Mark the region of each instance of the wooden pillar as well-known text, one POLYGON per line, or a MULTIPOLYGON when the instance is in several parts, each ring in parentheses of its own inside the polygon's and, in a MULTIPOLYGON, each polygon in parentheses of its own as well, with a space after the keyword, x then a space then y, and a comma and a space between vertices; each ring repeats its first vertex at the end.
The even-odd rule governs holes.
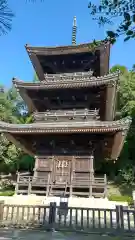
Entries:
POLYGON ((17 196, 18 192, 19 186, 18 182, 16 182, 15 189, 15 193, 17 196))
MULTIPOLYGON (((116 222, 117 226, 116 224, 117 230, 124 230, 124 221, 123 206, 121 205, 117 205, 116 208, 116 222)), ((128 218, 127 225, 130 226, 130 223, 128 222, 129 220, 128 218)), ((129 228, 128 230, 130 230, 129 228)))
POLYGON ((51 173, 49 173, 48 176, 48 180, 46 190, 46 196, 48 196, 50 191, 50 187, 51 181, 50 183, 51 177, 51 173))
POLYGON ((107 121, 111 121, 113 120, 115 116, 114 117, 115 112, 116 100, 116 94, 117 82, 115 82, 113 83, 108 85, 106 91, 106 103, 105 116, 105 120, 107 121))
POLYGON ((107 177, 105 173, 104 175, 104 196, 106 199, 107 195, 107 177))
POLYGON ((93 187, 94 173, 94 169, 93 165, 94 157, 92 154, 90 157, 90 180, 89 193, 89 197, 92 197, 93 193, 93 187))
POLYGON ((48 221, 49 225, 49 230, 51 230, 55 229, 56 215, 56 202, 50 202, 49 211, 49 217, 48 221))
POLYGON ((4 201, 0 201, 0 222, 4 221, 3 220, 4 210, 4 201))
POLYGON ((28 195, 32 194, 31 193, 32 184, 31 181, 31 177, 29 177, 28 186, 28 195))
POLYGON ((110 44, 109 42, 105 44, 100 47, 100 76, 103 76, 109 73, 109 60, 110 56, 109 58, 110 54, 110 44))
POLYGON ((15 187, 15 194, 18 194, 19 182, 19 180, 20 176, 18 171, 17 174, 17 181, 15 187))
POLYGON ((33 170, 34 172, 33 176, 36 177, 37 177, 37 173, 36 173, 38 168, 39 162, 38 156, 34 156, 35 160, 35 165, 33 170))
POLYGON ((72 159, 71 168, 71 172, 70 185, 70 195, 69 193, 70 197, 72 197, 73 186, 72 185, 74 174, 75 168, 74 170, 75 158, 73 155, 72 159))
POLYGON ((92 154, 90 157, 90 170, 94 175, 94 156, 92 154))

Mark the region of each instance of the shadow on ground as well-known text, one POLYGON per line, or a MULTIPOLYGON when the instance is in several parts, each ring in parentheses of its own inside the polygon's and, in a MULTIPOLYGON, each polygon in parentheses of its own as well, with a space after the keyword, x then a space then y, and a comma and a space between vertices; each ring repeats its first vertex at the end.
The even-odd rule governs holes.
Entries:
POLYGON ((16 230, 4 229, 0 229, 0 240, 10 240, 14 239, 19 240, 40 240, 83 240, 118 240, 121 238, 114 237, 110 237, 105 235, 101 236, 102 235, 97 235, 78 233, 70 233, 52 232, 41 231, 29 230, 20 230, 14 229, 16 230))

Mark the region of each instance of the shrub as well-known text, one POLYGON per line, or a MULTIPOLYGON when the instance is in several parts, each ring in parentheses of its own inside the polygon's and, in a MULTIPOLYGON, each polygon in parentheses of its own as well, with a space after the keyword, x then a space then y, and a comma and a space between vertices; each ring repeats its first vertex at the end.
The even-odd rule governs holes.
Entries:
POLYGON ((1 191, 11 190, 14 189, 13 182, 12 180, 8 179, 1 179, 0 182, 0 187, 1 191))
POLYGON ((122 202, 129 202, 127 203, 131 205, 132 203, 133 205, 133 200, 131 196, 125 195, 119 196, 121 195, 111 195, 107 198, 111 201, 115 201, 122 202))

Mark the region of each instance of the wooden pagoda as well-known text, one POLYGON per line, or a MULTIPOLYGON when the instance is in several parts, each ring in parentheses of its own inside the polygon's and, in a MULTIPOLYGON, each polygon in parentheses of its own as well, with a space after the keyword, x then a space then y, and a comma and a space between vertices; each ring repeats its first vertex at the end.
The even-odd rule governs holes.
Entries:
POLYGON ((13 83, 28 106, 29 111, 33 114, 33 123, 29 124, 11 124, 0 121, 0 132, 5 134, 9 140, 22 149, 30 155, 35 157, 35 166, 33 176, 18 176, 16 188, 16 193, 51 195, 59 195, 64 194, 70 196, 74 195, 85 196, 106 196, 107 184, 106 176, 99 178, 95 178, 94 167, 94 162, 104 159, 111 159, 116 160, 120 154, 130 123, 130 119, 123 119, 115 121, 115 111, 118 79, 120 73, 109 74, 110 42, 101 42, 93 49, 90 44, 85 44, 57 47, 31 47, 26 44, 26 49, 39 79, 39 81, 33 83, 20 81, 13 78, 13 83))

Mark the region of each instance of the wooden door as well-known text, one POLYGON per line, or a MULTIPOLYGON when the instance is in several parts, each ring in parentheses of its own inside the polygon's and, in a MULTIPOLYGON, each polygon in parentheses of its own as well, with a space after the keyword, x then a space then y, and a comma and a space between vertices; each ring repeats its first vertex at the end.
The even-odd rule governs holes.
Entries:
POLYGON ((68 183, 70 182, 71 170, 71 159, 68 159, 70 158, 63 156, 59 156, 61 157, 56 157, 56 158, 54 162, 54 181, 56 184, 61 183, 61 184, 64 183, 62 184, 68 183))

